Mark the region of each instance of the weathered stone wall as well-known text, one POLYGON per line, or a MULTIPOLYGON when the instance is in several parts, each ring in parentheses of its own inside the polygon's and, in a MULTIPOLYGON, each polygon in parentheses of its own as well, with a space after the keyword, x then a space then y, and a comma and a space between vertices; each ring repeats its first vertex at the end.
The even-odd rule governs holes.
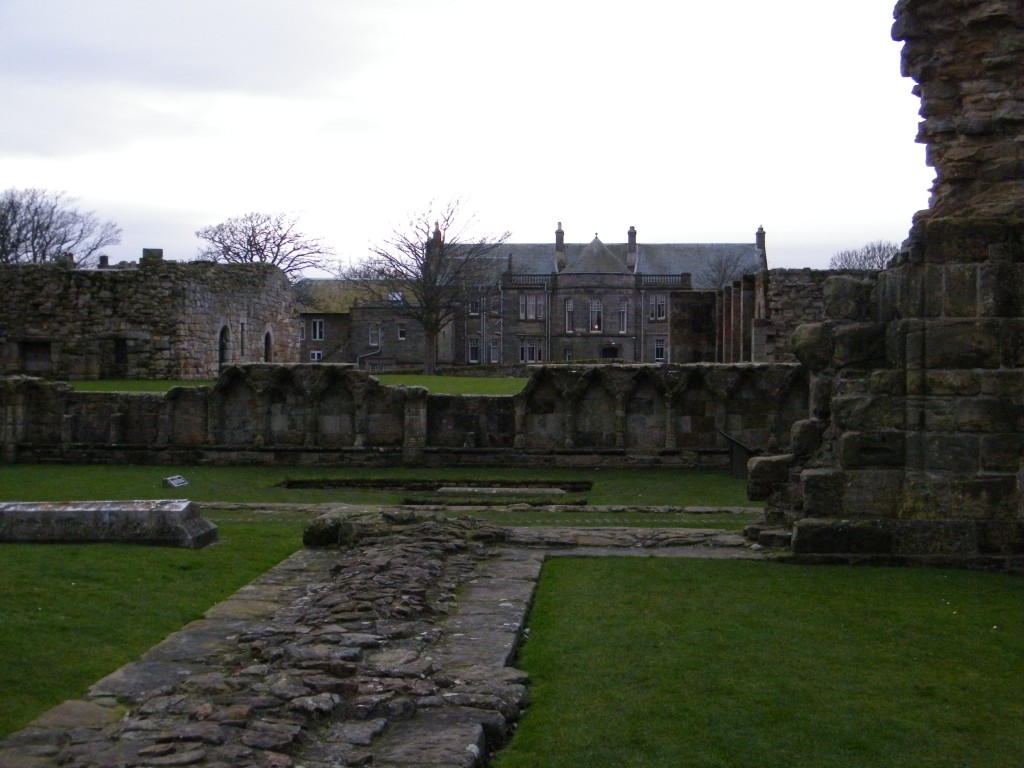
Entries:
POLYGON ((73 270, 53 265, 24 265, 3 267, 0 277, 0 370, 5 373, 23 373, 69 379, 114 378, 215 379, 222 362, 296 362, 298 351, 295 322, 288 283, 281 271, 268 265, 220 265, 208 263, 180 263, 151 259, 136 269, 73 270))
POLYGON ((165 394, 79 393, 64 385, 22 376, 0 380, 0 429, 5 461, 87 461, 265 463, 522 463, 637 462, 725 466, 728 462, 726 434, 755 449, 786 444, 792 424, 807 411, 807 375, 796 365, 550 366, 536 368, 520 395, 500 397, 458 397, 427 394, 422 388, 384 387, 375 378, 352 367, 319 364, 283 366, 255 364, 227 368, 213 387, 176 388, 165 394))
POLYGON ((756 273, 754 290, 755 302, 753 317, 743 331, 751 334, 751 354, 749 359, 755 362, 797 362, 791 343, 793 333, 800 324, 821 321, 824 316, 824 286, 829 277, 847 275, 871 282, 879 272, 872 270, 821 270, 805 268, 801 269, 775 269, 756 273))
POLYGON ((1024 6, 1014 0, 905 0, 897 5, 894 37, 908 41, 903 52, 903 71, 918 80, 924 118, 919 139, 929 144, 928 160, 938 171, 930 209, 919 213, 897 262, 879 276, 876 286, 850 277, 832 277, 825 283, 826 320, 798 327, 793 338, 794 352, 811 371, 810 417, 794 426, 791 454, 755 459, 751 466, 751 496, 768 500, 770 517, 794 523, 793 551, 805 555, 863 554, 924 557, 946 561, 1009 562, 1024 568, 1024 243, 1021 128, 1024 121, 1024 6))

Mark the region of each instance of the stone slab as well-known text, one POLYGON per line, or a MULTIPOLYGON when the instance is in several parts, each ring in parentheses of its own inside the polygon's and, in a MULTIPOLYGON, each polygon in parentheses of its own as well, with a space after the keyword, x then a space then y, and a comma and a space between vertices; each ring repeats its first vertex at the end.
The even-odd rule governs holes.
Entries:
POLYGON ((200 548, 217 541, 217 526, 200 517, 197 505, 187 500, 139 500, 135 501, 37 502, 0 502, 0 542, 15 543, 58 543, 91 542, 130 543, 200 548))

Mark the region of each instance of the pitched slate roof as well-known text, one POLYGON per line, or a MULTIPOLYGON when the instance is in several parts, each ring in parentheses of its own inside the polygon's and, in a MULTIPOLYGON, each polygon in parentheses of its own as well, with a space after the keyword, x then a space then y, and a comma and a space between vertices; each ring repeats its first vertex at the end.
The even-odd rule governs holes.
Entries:
POLYGON ((745 266, 744 272, 753 272, 759 270, 762 266, 761 254, 754 243, 682 243, 680 244, 639 244, 635 273, 661 275, 688 273, 692 275, 694 288, 702 288, 700 277, 705 267, 715 259, 737 257, 745 266))
MULTIPOLYGON (((700 285, 700 275, 706 265, 716 258, 738 256, 747 264, 747 271, 754 272, 762 267, 762 256, 754 243, 676 243, 672 244, 638 243, 637 248, 635 274, 666 275, 691 274, 695 288, 704 287, 700 285)), ((565 267, 563 271, 567 273, 627 273, 627 243, 604 244, 597 236, 589 244, 565 243, 565 267)), ((505 243, 495 253, 497 272, 509 271, 519 274, 551 274, 558 271, 554 242, 537 244, 505 243)))

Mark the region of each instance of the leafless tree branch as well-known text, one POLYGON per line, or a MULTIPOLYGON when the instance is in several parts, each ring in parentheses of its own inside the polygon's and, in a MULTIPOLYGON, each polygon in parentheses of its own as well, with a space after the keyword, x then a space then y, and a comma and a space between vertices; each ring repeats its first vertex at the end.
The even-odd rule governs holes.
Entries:
POLYGON ((410 216, 404 227, 394 229, 391 236, 380 245, 372 248, 370 257, 349 271, 349 276, 364 282, 366 292, 374 302, 387 303, 397 315, 413 320, 422 326, 426 339, 425 370, 432 372, 436 364, 438 338, 443 330, 461 311, 472 288, 494 283, 497 277, 492 254, 511 234, 507 232, 494 236, 473 236, 469 231, 476 224, 475 217, 461 215, 460 202, 456 200, 436 209, 433 203, 425 211, 410 216))
POLYGON ((829 269, 885 269, 888 263, 900 250, 900 246, 892 241, 876 240, 866 244, 858 249, 850 249, 837 252, 830 258, 829 269))
POLYGON ((279 267, 291 281, 298 279, 302 271, 313 268, 325 269, 333 257, 333 251, 318 239, 307 236, 297 230, 298 217, 291 214, 268 214, 252 212, 228 219, 224 222, 198 230, 195 235, 206 242, 197 255, 197 260, 239 264, 248 263, 267 263, 279 267))
POLYGON ((0 194, 0 264, 43 263, 69 257, 79 266, 92 266, 104 248, 120 243, 121 229, 113 221, 100 221, 94 212, 83 212, 74 207, 76 200, 61 192, 52 192, 36 188, 20 189, 11 188, 0 194))

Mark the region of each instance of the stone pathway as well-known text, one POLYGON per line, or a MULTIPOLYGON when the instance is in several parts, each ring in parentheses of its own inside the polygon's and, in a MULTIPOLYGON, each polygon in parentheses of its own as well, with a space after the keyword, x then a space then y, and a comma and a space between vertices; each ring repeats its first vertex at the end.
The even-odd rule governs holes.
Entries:
POLYGON ((712 530, 642 529, 498 528, 482 522, 427 513, 406 513, 349 526, 350 546, 342 550, 304 548, 134 661, 96 683, 82 700, 64 702, 0 743, 0 766, 7 768, 134 768, 195 765, 222 768, 332 768, 366 765, 387 768, 477 767, 504 742, 526 703, 527 676, 511 664, 543 562, 549 555, 608 555, 762 557, 735 535, 712 530))

